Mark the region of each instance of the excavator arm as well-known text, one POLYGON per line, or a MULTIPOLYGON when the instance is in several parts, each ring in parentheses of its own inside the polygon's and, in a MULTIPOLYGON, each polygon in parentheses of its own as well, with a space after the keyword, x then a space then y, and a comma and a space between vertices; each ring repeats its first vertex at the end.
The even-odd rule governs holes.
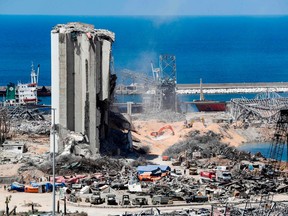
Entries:
POLYGON ((155 132, 151 132, 151 134, 149 135, 156 137, 163 135, 165 130, 169 129, 170 130, 171 130, 173 136, 175 133, 171 125, 167 125, 159 129, 159 131, 155 132))

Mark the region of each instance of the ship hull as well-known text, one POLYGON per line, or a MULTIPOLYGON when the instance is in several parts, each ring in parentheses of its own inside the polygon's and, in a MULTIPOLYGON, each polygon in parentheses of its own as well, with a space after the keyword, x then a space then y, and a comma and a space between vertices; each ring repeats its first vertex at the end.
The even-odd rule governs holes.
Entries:
MULTIPOLYGON (((44 91, 40 89, 37 89, 37 96, 46 97, 51 96, 51 91, 49 90, 44 91)), ((6 96, 6 87, 3 91, 3 89, 0 89, 0 96, 6 96)))
POLYGON ((194 101, 195 106, 196 106, 200 113, 201 112, 215 112, 226 111, 226 102, 224 101, 194 101))

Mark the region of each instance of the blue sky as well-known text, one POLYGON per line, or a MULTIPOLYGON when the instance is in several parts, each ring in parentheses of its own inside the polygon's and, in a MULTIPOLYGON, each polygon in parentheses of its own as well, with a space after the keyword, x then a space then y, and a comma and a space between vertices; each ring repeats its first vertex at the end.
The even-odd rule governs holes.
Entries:
POLYGON ((0 14, 20 14, 63 15, 126 15, 130 15, 134 16, 139 15, 158 15, 162 16, 171 15, 175 16, 188 15, 288 15, 288 0, 0 0, 0 14))

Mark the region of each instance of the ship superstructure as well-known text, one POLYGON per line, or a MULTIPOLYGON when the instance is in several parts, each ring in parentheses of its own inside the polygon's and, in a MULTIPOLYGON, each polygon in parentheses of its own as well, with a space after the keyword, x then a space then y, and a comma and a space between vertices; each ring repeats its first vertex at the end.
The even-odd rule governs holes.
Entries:
POLYGON ((7 85, 6 92, 6 98, 4 104, 5 106, 26 105, 35 105, 38 103, 37 90, 38 80, 40 68, 40 65, 38 65, 37 73, 34 69, 34 66, 32 62, 31 69, 31 82, 29 83, 23 83, 19 82, 16 86, 14 83, 10 83, 7 85))

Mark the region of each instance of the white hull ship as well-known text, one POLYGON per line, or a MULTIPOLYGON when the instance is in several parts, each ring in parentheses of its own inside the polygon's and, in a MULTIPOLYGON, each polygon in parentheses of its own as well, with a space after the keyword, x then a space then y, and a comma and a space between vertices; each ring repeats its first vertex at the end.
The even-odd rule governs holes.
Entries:
POLYGON ((33 64, 32 63, 31 70, 31 83, 24 83, 24 84, 19 82, 17 86, 13 83, 9 83, 7 86, 6 91, 6 97, 4 102, 4 106, 28 105, 36 105, 38 102, 37 92, 38 78, 40 69, 40 65, 38 65, 37 74, 34 68, 33 64))

